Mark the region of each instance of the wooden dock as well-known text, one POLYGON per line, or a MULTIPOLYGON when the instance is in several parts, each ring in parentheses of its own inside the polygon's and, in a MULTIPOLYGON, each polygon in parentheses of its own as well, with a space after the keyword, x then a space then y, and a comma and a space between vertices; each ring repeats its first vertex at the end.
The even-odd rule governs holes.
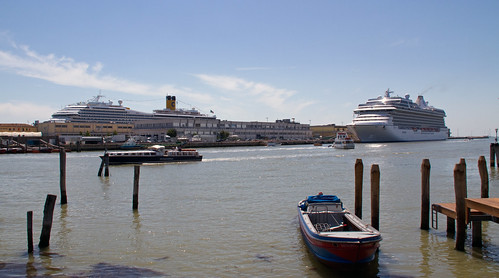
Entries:
MULTIPOLYGON (((465 199, 467 214, 467 219, 466 223, 468 224, 473 221, 493 221, 499 224, 499 216, 497 215, 499 212, 499 198, 487 198, 469 199, 465 199), (490 214, 491 211, 495 213, 490 214)), ((432 205, 432 218, 433 228, 437 229, 438 223, 438 213, 442 214, 453 220, 457 219, 456 207, 456 203, 437 203, 432 205)))
MULTIPOLYGON (((456 250, 464 250, 464 242, 466 238, 466 226, 471 223, 472 227, 472 246, 477 247, 482 246, 482 221, 491 221, 499 223, 499 198, 489 198, 488 190, 489 184, 485 159, 482 155, 478 161, 478 166, 481 178, 481 198, 467 198, 466 171, 466 164, 463 158, 460 162, 454 169, 454 183, 456 203, 437 203, 431 205, 432 226, 434 229, 438 228, 438 212, 447 216, 447 236, 452 237, 456 236, 456 250)), ((422 200, 426 200, 422 204, 422 216, 424 216, 423 209, 426 205, 428 197, 427 190, 422 190, 422 200)))
MULTIPOLYGON (((433 210, 435 216, 437 214, 435 213, 440 213, 455 220, 457 217, 456 208, 456 204, 454 203, 435 203, 437 204, 432 204, 432 212, 433 210)), ((479 221, 490 220, 490 215, 487 214, 479 210, 469 208, 468 215, 468 223, 472 221, 479 221)), ((435 219, 431 219, 437 222, 439 222, 435 219)), ((499 198, 495 198, 493 199, 498 199, 499 201, 499 198)))
POLYGON ((472 211, 476 210, 489 215, 494 218, 499 218, 499 198, 466 198, 465 201, 466 208, 472 211))

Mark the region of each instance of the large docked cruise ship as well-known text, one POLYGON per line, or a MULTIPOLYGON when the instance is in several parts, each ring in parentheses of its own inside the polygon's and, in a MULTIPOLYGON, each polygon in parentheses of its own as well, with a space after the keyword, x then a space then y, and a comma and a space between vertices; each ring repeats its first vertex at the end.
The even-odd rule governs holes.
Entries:
POLYGON ((216 118, 216 115, 210 115, 202 114, 197 110, 193 108, 188 110, 182 109, 176 109, 176 100, 175 96, 166 96, 166 108, 160 110, 156 110, 152 113, 140 112, 129 108, 122 105, 123 101, 119 100, 117 106, 111 101, 106 102, 99 100, 105 96, 99 94, 89 101, 68 105, 64 108, 54 113, 50 121, 59 122, 71 122, 80 123, 84 122, 105 123, 132 123, 136 121, 156 119, 164 117, 173 117, 180 118, 184 117, 193 118, 216 118))
POLYGON ((444 118, 446 115, 444 110, 429 106, 421 94, 414 103, 407 94, 404 98, 398 96, 392 97, 392 92, 387 90, 384 96, 368 100, 365 104, 359 104, 357 109, 354 110, 355 117, 352 123, 346 126, 359 138, 360 142, 390 142, 444 140, 448 138, 449 131, 445 124, 444 118))

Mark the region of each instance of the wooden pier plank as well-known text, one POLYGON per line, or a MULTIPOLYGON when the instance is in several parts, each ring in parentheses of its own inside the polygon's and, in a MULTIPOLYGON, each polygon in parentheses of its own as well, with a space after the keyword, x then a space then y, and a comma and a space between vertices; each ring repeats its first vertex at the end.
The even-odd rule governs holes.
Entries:
POLYGON ((467 198, 465 199, 466 207, 471 209, 473 210, 477 210, 495 217, 499 217, 499 198, 467 198))
MULTIPOLYGON (((453 219, 456 219, 457 215, 456 214, 456 204, 454 203, 435 203, 437 204, 432 204, 432 209, 453 219)), ((472 218, 477 217, 481 217, 485 215, 486 213, 480 210, 479 210, 472 208, 469 213, 470 221, 471 221, 475 220, 472 218)))
POLYGON ((435 204, 432 204, 432 209, 436 211, 454 219, 456 219, 456 216, 455 203, 439 203, 435 204))

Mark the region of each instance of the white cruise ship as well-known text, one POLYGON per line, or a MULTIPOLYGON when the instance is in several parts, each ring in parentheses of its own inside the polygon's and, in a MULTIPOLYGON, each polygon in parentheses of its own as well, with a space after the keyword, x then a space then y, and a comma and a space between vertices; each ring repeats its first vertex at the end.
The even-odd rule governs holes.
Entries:
POLYGON ((123 101, 119 100, 117 106, 111 101, 106 102, 99 100, 105 96, 99 94, 89 101, 68 105, 64 108, 54 113, 50 121, 59 122, 81 122, 110 123, 131 123, 136 121, 156 119, 164 117, 189 118, 216 118, 216 116, 202 114, 197 110, 193 108, 189 110, 180 109, 176 109, 176 101, 175 96, 166 96, 167 105, 167 109, 155 110, 154 113, 149 113, 136 111, 122 105, 123 101))
POLYGON ((444 118, 446 115, 444 110, 429 106, 421 94, 414 103, 407 94, 404 98, 398 96, 394 97, 390 96, 393 92, 387 90, 384 96, 373 99, 369 99, 365 104, 359 104, 357 109, 354 110, 355 116, 352 123, 346 126, 357 136, 361 142, 391 142, 414 141, 444 140, 448 138, 449 131, 445 124, 444 118))

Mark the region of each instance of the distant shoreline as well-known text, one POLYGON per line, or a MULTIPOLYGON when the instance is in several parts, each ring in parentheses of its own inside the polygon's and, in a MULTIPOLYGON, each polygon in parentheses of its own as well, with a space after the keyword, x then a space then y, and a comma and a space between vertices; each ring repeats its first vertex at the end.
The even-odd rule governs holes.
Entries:
POLYGON ((470 139, 468 140, 477 139, 487 139, 491 137, 489 136, 450 136, 452 137, 447 138, 451 140, 454 139, 470 139))

